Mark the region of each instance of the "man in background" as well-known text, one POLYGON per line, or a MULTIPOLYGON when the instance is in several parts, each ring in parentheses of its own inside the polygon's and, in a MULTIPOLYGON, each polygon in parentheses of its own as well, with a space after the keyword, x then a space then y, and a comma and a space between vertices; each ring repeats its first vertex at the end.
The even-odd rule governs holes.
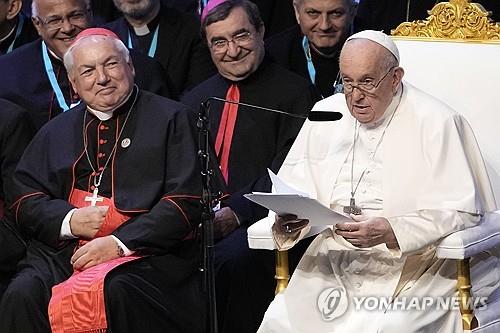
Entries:
POLYGON ((175 9, 166 6, 159 0, 141 0, 137 1, 127 0, 114 0, 115 5, 124 16, 106 25, 109 29, 113 30, 130 49, 138 50, 159 62, 168 74, 170 79, 170 85, 175 95, 179 96, 196 85, 215 73, 207 47, 202 42, 199 35, 199 20, 193 15, 182 13, 175 9))
POLYGON ((274 293, 274 253, 267 251, 256 251, 248 248, 247 226, 267 215, 267 211, 247 200, 241 195, 253 191, 269 191, 271 187, 267 167, 276 172, 281 164, 314 101, 318 99, 313 86, 305 79, 266 59, 263 39, 265 28, 255 4, 246 0, 210 1, 202 16, 202 35, 209 47, 213 61, 218 70, 218 74, 205 81, 188 93, 181 101, 198 110, 201 103, 208 100, 210 104, 210 123, 211 143, 217 157, 219 166, 231 196, 222 202, 222 208, 215 213, 214 228, 218 241, 215 248, 217 307, 221 332, 255 332, 266 308, 274 293), (213 100, 209 97, 214 97, 287 112, 293 116, 275 113, 251 107, 213 100), (294 118, 293 114, 304 118, 294 118))
POLYGON ((298 25, 291 28, 266 40, 267 52, 273 60, 288 69, 306 78, 315 85, 323 99, 335 93, 335 86, 341 84, 338 62, 340 51, 344 42, 353 30, 353 23, 357 8, 357 0, 294 0, 293 4, 298 25))
POLYGON ((24 15, 21 11, 22 4, 22 0, 0 0, 0 55, 12 52, 15 49, 38 38, 38 35, 29 18, 24 15))

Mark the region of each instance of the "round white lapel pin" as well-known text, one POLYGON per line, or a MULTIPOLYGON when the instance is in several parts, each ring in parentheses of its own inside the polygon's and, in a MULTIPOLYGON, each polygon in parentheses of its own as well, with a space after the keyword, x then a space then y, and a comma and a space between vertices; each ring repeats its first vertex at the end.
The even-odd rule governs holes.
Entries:
POLYGON ((128 138, 124 138, 121 142, 121 146, 122 148, 126 148, 130 146, 131 142, 132 141, 128 138))

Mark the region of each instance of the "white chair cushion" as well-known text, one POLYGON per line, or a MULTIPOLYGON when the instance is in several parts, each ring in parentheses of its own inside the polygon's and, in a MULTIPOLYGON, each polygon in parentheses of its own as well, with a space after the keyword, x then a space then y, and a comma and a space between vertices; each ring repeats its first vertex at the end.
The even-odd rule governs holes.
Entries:
POLYGON ((486 214, 479 225, 475 227, 456 232, 444 238, 438 246, 436 254, 438 258, 461 259, 468 258, 475 255, 480 252, 487 250, 500 245, 500 210, 493 213, 486 214))
POLYGON ((252 225, 247 229, 248 239, 249 248, 258 249, 264 249, 271 250, 275 249, 275 246, 272 235, 271 228, 274 222, 274 217, 267 216, 267 217, 258 221, 252 225))

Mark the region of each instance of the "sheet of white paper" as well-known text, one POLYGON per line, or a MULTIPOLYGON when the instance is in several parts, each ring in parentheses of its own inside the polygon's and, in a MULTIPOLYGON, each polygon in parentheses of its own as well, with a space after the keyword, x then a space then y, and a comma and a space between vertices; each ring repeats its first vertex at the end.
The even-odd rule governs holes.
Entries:
POLYGON ((281 194, 296 194, 301 195, 306 197, 309 195, 306 193, 298 190, 294 188, 287 184, 278 177, 272 170, 268 169, 267 169, 271 180, 273 184, 275 192, 281 194))
POLYGON ((255 192, 253 193, 243 195, 248 199, 273 211, 280 215, 293 214, 302 219, 308 219, 311 226, 329 226, 344 222, 353 222, 349 217, 331 210, 316 200, 308 197, 296 194, 286 194, 264 193, 255 192))

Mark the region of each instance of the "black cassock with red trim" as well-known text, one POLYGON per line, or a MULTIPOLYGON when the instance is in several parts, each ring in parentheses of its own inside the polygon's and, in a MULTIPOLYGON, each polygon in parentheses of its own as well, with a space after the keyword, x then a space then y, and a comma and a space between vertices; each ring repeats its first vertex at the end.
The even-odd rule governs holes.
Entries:
MULTIPOLYGON (((111 272, 106 278, 105 291, 108 322, 112 331, 151 332, 174 327, 173 332, 202 332, 204 325, 200 286, 201 277, 197 271, 199 260, 199 247, 194 238, 195 230, 200 221, 201 178, 194 131, 195 122, 186 106, 135 88, 129 100, 115 112, 111 119, 102 122, 81 105, 57 117, 41 129, 27 149, 15 174, 17 189, 17 200, 13 207, 18 224, 25 234, 33 238, 23 268, 13 284, 17 292, 25 287, 31 294, 31 298, 37 301, 41 310, 37 312, 21 301, 14 305, 1 303, 2 315, 29 318, 22 323, 22 332, 31 332, 46 326, 46 308, 50 295, 50 286, 68 278, 73 271, 69 261, 77 241, 60 241, 59 236, 63 219, 73 206, 67 202, 73 188, 92 192, 95 172, 104 172, 98 194, 113 198, 118 211, 133 216, 112 233, 131 250, 143 255, 153 255, 124 265, 111 272), (119 288, 108 286, 115 275, 119 275, 118 282, 119 288), (43 281, 45 289, 40 290, 38 283, 33 281, 32 276, 43 281), (88 157, 85 151, 84 132, 86 137, 88 157)), ((0 325, 0 331, 10 331, 11 327, 6 323, 0 325)))

